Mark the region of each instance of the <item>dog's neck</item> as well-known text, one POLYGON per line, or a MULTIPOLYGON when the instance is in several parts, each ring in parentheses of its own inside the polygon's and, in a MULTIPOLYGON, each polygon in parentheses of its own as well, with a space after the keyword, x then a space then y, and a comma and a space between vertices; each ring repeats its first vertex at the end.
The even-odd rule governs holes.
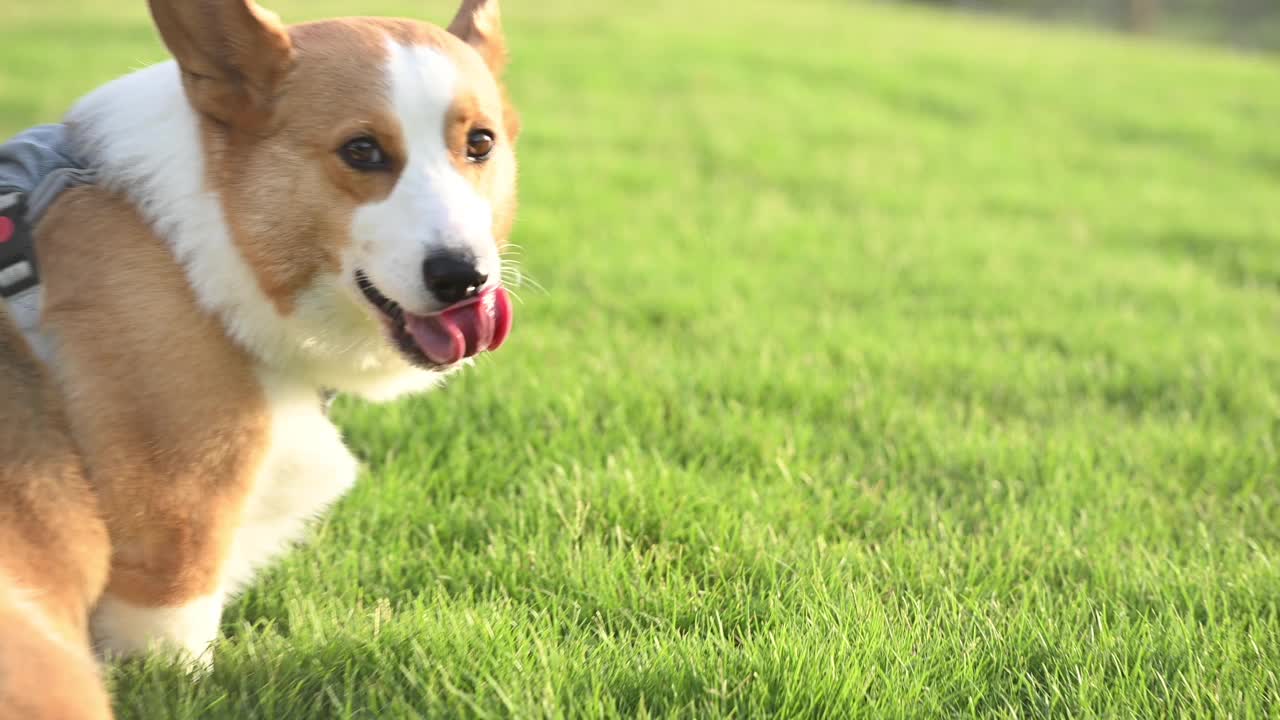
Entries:
POLYGON ((101 185, 127 196, 150 226, 170 245, 177 260, 184 266, 200 305, 221 318, 231 337, 271 366, 289 363, 292 354, 268 299, 251 279, 254 275, 233 245, 218 196, 205 187, 206 164, 199 135, 199 121, 185 98, 177 65, 167 61, 113 81, 83 98, 66 117, 80 152, 98 171, 101 185), (245 282, 218 282, 231 277, 244 278, 245 282))

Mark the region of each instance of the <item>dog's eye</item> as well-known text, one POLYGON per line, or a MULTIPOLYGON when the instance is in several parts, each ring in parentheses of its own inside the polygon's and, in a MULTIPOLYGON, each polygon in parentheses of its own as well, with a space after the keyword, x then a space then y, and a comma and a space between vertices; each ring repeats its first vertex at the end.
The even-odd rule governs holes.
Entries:
POLYGON ((387 155, 377 141, 370 137, 360 137, 349 141, 340 150, 341 158, 352 168, 363 171, 372 171, 386 169, 388 162, 387 155))
POLYGON ((487 130, 478 129, 470 132, 467 139, 467 157, 472 162, 483 162, 487 160, 493 149, 495 144, 495 139, 493 133, 487 130))

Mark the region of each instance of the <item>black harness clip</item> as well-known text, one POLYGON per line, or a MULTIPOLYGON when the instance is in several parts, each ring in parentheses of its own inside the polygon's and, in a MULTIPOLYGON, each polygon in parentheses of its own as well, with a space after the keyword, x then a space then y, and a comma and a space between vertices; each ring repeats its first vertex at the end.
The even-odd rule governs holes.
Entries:
POLYGON ((26 199, 22 193, 0 194, 0 297, 10 298, 38 284, 39 280, 36 263, 34 243, 31 230, 26 219, 26 199))

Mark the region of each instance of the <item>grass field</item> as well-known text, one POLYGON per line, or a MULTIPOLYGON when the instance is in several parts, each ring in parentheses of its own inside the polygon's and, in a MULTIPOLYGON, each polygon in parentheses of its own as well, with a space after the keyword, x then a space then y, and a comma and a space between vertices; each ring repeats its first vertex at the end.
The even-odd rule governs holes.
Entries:
MULTIPOLYGON (((194 682, 156 660, 111 671, 120 718, 633 717, 1276 716, 1280 701, 1280 64, 1264 58, 835 1, 598 3, 508 0, 512 92, 523 110, 523 209, 516 236, 528 276, 511 343, 440 393, 382 408, 343 400, 336 415, 369 469, 358 488, 292 554, 227 611, 215 672, 194 682)), ((7 5, 0 28, 0 132, 55 119, 80 92, 163 54, 138 2, 50 1, 7 5)), ((273 4, 287 20, 357 12, 448 19, 450 2, 293 0, 273 4)))

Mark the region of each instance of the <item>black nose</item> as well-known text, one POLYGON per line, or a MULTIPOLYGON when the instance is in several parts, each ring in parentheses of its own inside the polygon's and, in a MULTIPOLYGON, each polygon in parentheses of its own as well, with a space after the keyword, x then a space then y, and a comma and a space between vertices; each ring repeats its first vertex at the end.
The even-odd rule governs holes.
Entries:
POLYGON ((431 293, 440 301, 447 304, 452 304, 476 295, 487 280, 487 275, 479 271, 473 258, 450 254, 437 254, 427 258, 423 266, 423 274, 426 286, 431 293))

